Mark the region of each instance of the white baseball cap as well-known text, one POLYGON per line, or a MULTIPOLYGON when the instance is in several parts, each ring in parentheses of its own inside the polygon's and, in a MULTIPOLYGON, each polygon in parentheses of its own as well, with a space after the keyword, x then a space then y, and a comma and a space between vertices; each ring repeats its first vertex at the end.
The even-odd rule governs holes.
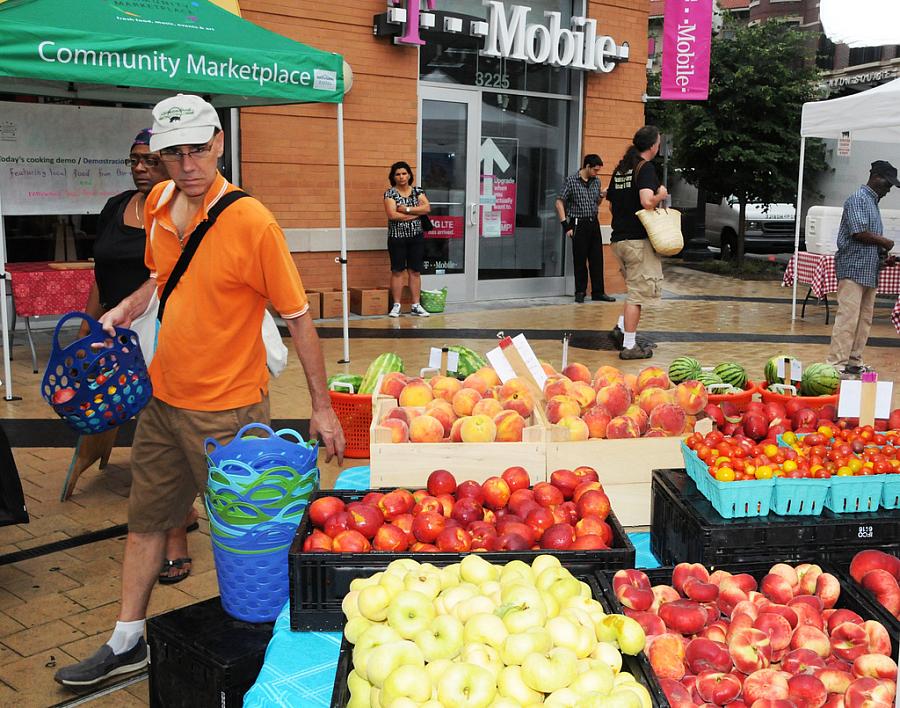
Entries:
POLYGON ((213 106, 198 96, 187 94, 179 94, 160 102, 152 109, 153 123, 149 147, 154 152, 164 148, 180 145, 200 145, 209 141, 217 128, 221 130, 221 123, 213 106))

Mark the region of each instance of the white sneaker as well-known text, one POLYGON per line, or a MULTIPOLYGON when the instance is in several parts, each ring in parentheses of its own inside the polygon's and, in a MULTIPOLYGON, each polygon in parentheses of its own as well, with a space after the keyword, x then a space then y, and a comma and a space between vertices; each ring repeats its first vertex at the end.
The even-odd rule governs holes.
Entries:
POLYGON ((411 314, 415 316, 424 317, 429 317, 430 313, 425 310, 419 303, 416 303, 411 306, 411 314))
POLYGON ((394 303, 389 313, 389 317, 395 318, 399 318, 401 311, 401 303, 394 303))

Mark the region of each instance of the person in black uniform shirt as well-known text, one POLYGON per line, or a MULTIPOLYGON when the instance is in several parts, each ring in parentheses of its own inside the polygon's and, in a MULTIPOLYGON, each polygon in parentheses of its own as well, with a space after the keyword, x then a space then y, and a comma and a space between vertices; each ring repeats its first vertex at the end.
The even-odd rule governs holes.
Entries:
POLYGON ((582 168, 566 179, 555 202, 564 235, 572 239, 572 247, 575 284, 575 302, 583 303, 587 290, 589 269, 592 300, 610 302, 615 299, 605 294, 602 243, 598 212, 605 193, 602 191, 599 176, 603 162, 598 154, 589 154, 584 157, 582 168))
MULTIPOLYGON (((110 198, 102 210, 97 222, 97 235, 94 246, 95 279, 86 308, 87 313, 96 319, 115 306, 148 279, 149 271, 144 262, 146 236, 143 219, 143 208, 146 197, 156 184, 169 178, 165 165, 156 154, 149 150, 150 130, 145 128, 134 138, 128 160, 136 189, 123 192, 110 198)), ((164 584, 176 583, 189 576, 191 559, 187 555, 186 527, 196 528, 196 512, 192 512, 183 527, 168 532, 166 560, 160 572, 159 581, 164 584)), ((87 322, 82 326, 81 337, 88 333, 87 322)))

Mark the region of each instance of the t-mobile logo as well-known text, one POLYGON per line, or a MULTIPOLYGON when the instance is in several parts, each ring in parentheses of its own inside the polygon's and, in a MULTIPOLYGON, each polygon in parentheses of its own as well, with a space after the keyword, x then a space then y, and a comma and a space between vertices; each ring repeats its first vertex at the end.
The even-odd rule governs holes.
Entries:
MULTIPOLYGON (((405 0, 405 18, 403 34, 395 40, 399 43, 414 45, 424 45, 425 43, 420 36, 420 19, 422 10, 435 10, 435 6, 436 0, 405 0)), ((388 9, 400 6, 404 4, 404 0, 387 0, 388 9)))

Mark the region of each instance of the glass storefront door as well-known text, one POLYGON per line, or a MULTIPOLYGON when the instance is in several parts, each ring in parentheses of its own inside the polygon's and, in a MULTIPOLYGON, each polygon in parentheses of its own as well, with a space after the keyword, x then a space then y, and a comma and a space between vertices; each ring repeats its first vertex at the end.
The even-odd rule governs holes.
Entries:
POLYGON ((473 301, 476 296, 475 288, 477 268, 477 236, 479 224, 478 199, 478 139, 480 132, 480 94, 474 91, 422 86, 420 90, 420 154, 418 184, 424 189, 432 207, 431 218, 435 228, 426 234, 425 265, 423 272, 423 287, 429 289, 448 287, 448 301, 473 301))

